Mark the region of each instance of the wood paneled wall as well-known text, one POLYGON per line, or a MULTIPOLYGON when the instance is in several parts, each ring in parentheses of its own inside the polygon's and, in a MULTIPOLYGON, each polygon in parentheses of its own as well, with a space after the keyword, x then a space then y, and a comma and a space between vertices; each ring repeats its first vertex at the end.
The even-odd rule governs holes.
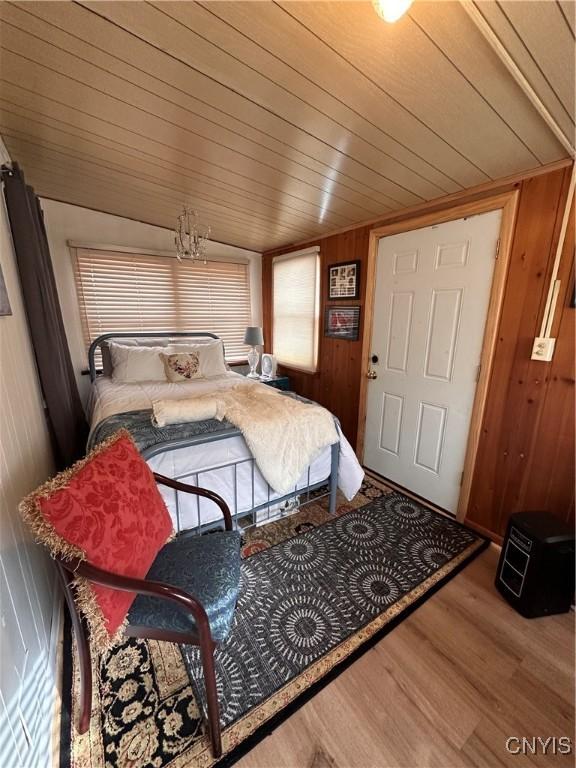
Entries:
MULTIPOLYGON (((520 190, 520 200, 498 338, 467 517, 468 522, 498 538, 503 533, 509 514, 520 509, 547 509, 569 521, 574 515, 574 310, 569 307, 573 281, 574 242, 572 225, 565 245, 561 271, 562 287, 556 321, 557 350, 552 363, 530 361, 532 341, 539 329, 569 181, 570 168, 565 168, 456 199, 437 205, 441 209, 515 188, 520 190)), ((358 402, 361 377, 367 364, 362 358, 361 341, 351 342, 326 338, 320 331, 319 368, 315 375, 283 368, 289 376, 294 390, 321 403, 337 415, 351 444, 356 445, 358 402)), ((364 323, 364 303, 369 234, 371 228, 391 221, 387 219, 308 243, 320 246, 322 270, 322 318, 326 305, 328 264, 358 259, 362 262, 360 302, 361 308, 361 331, 364 323)), ((264 328, 267 344, 272 340, 271 269, 272 257, 290 249, 264 254, 262 271, 264 328)), ((418 211, 410 211, 410 217, 418 216, 418 211)))
POLYGON ((547 175, 525 182, 522 186, 517 222, 495 356, 468 509, 467 521, 502 536, 511 513, 521 510, 548 510, 569 521, 574 519, 574 310, 569 306, 573 294, 574 232, 573 215, 565 243, 560 273, 561 287, 552 334, 557 337, 557 348, 551 363, 530 360, 533 338, 539 334, 552 264, 556 251, 568 180, 566 172, 547 175))

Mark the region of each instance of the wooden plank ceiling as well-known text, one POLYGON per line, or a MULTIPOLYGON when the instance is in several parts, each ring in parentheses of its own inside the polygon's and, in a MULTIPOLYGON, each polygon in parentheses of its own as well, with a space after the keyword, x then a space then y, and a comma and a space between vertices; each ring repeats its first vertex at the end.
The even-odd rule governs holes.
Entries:
MULTIPOLYGON (((405 17, 392 26, 381 21, 369 2, 1 2, 0 131, 13 159, 18 161, 40 195, 171 228, 184 201, 196 208, 212 229, 212 239, 262 251, 299 241, 497 178, 562 159, 568 154, 459 2, 416 2, 405 17)), ((567 137, 574 135, 574 2, 479 2, 477 7, 567 137)))

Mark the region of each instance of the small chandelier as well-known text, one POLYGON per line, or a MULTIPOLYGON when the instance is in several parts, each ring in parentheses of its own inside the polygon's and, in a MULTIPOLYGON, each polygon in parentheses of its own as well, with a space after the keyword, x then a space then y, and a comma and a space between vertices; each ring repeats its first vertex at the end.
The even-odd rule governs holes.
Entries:
POLYGON ((209 226, 202 226, 199 224, 198 213, 184 205, 182 212, 178 217, 175 232, 175 242, 178 260, 180 261, 184 258, 188 258, 192 260, 201 259, 206 263, 206 252, 211 230, 209 226))

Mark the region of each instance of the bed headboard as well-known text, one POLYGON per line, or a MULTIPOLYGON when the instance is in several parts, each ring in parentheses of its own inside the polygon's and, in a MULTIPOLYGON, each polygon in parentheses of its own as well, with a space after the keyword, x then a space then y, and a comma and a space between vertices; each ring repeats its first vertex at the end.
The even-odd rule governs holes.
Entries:
POLYGON ((161 345, 164 339, 167 346, 172 339, 220 339, 216 334, 209 332, 120 332, 118 333, 110 333, 104 334, 96 338, 91 344, 88 351, 88 357, 90 377, 91 382, 95 381, 97 374, 95 363, 95 354, 98 349, 102 350, 102 345, 109 341, 122 340, 135 340, 137 343, 139 339, 158 339, 161 345))

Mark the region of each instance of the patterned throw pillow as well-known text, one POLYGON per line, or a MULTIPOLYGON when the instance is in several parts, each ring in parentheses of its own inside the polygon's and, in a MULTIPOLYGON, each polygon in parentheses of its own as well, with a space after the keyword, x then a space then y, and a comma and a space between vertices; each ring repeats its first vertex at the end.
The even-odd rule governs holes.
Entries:
POLYGON ((171 345, 170 353, 195 353, 199 356, 200 370, 203 378, 208 378, 225 375, 228 371, 225 360, 223 343, 220 339, 212 342, 194 345, 177 343, 171 345))
POLYGON ((193 379, 202 378, 202 373, 200 367, 200 362, 198 353, 194 352, 188 353, 160 354, 164 366, 166 377, 169 382, 177 382, 188 381, 193 379))
MULTIPOLYGON (((37 538, 48 547, 52 554, 67 559, 77 558, 109 572, 144 579, 158 553, 172 535, 171 519, 151 471, 126 430, 120 430, 98 446, 84 459, 46 483, 21 502, 19 510, 37 538)), ((136 595, 93 584, 80 576, 75 579, 77 605, 89 623, 93 647, 103 650, 122 637, 126 616, 136 595)))

